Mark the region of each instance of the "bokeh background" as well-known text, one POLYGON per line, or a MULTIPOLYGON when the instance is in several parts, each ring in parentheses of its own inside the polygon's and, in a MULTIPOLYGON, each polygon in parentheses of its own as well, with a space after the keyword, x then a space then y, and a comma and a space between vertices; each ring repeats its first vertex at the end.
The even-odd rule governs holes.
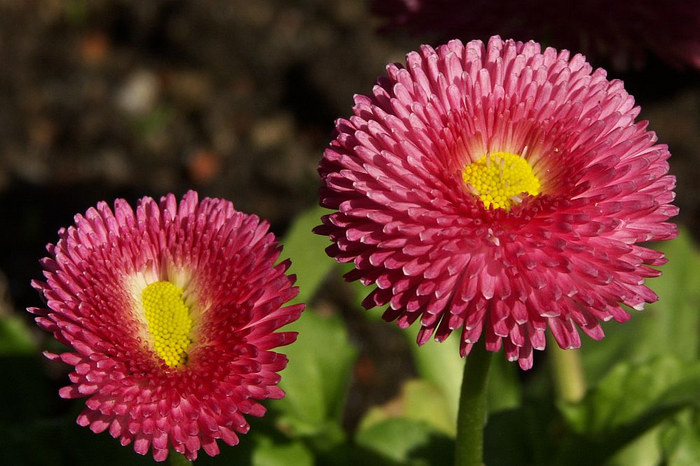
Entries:
MULTIPOLYGON (((0 293, 0 371, 0 453, 43 443, 43 448, 71 448, 87 440, 101 447, 117 443, 103 435, 97 439, 72 421, 80 404, 59 399, 56 393, 67 377, 65 369, 42 359, 39 351, 50 344, 48 336, 34 329, 25 308, 42 304, 37 293, 30 286, 30 280, 41 276, 38 261, 60 227, 70 225, 73 215, 101 201, 122 197, 132 202, 144 195, 181 194, 190 189, 233 201, 238 209, 268 219, 275 233, 284 235, 294 218, 317 203, 318 178, 315 167, 331 137, 335 118, 350 115, 353 93, 367 93, 387 62, 402 61, 405 53, 432 39, 400 32, 379 33, 383 20, 371 14, 368 2, 352 0, 223 0, 134 2, 125 0, 0 0, 0 293), (42 418, 57 428, 31 431, 25 421, 42 418), (64 438, 54 438, 58 431, 68 432, 64 438)), ((700 72, 691 68, 673 68, 651 55, 642 67, 609 71, 611 76, 621 78, 642 107, 641 116, 672 150, 671 171, 678 177, 679 220, 697 239, 700 229, 700 72)), ((329 278, 319 308, 342 315, 360 352, 344 417, 351 430, 365 407, 389 400, 413 370, 405 340, 394 326, 358 318, 336 276, 329 278)), ((59 465, 73 457, 47 455, 59 465)), ((603 56, 595 66, 608 66, 603 56)), ((121 448, 130 459, 133 451, 121 448)))

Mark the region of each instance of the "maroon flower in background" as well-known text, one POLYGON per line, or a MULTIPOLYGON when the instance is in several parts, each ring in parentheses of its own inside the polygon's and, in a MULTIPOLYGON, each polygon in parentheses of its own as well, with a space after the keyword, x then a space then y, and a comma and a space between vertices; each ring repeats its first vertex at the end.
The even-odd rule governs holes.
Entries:
POLYGON ((595 340, 604 337, 600 321, 629 319, 620 303, 638 310, 658 298, 643 282, 661 273, 651 267, 665 263, 662 253, 640 246, 639 242, 670 239, 676 235, 676 227, 666 221, 679 210, 673 205, 675 179, 668 174, 668 151, 646 127, 646 122, 635 122, 639 110, 619 80, 609 81, 602 69, 593 70, 581 55, 570 56, 569 51, 542 50, 536 42, 523 43, 492 37, 488 43, 452 41, 436 49, 426 46, 407 55, 406 67, 390 64, 370 96, 356 95, 352 117, 336 121, 337 136, 327 148, 318 170, 322 178, 321 205, 334 210, 315 231, 329 236, 333 244, 326 251, 340 262, 353 262, 355 268, 345 278, 376 286, 363 303, 368 308, 389 304, 383 318, 404 328, 418 321, 420 345, 433 336, 441 342, 455 330, 461 330, 461 355, 466 355, 481 337, 491 352, 503 347, 509 360, 517 360, 524 370, 532 366, 533 349, 544 350, 546 329, 550 329, 562 349, 581 346, 577 326, 595 340))
POLYGON ((199 202, 196 192, 188 192, 179 203, 169 194, 158 203, 149 197, 141 198, 135 211, 123 200, 116 200, 113 212, 104 201, 75 218, 75 225, 59 231, 59 242, 48 246, 49 256, 42 260, 46 281, 32 283, 46 298, 48 308, 32 308, 38 324, 73 351, 46 356, 73 366, 70 385, 59 390, 63 398, 87 397, 85 408, 77 422, 97 433, 107 430, 124 445, 133 443, 135 452, 145 454, 152 448, 154 460, 164 461, 170 447, 193 461, 200 448, 211 456, 218 454, 217 438, 232 446, 249 427, 244 415, 262 416, 266 409, 255 400, 284 397, 278 373, 286 366, 287 358, 271 349, 294 342, 296 333, 275 331, 300 316, 304 305, 282 306, 297 294, 293 276, 284 275, 289 261, 277 262, 281 250, 266 223, 253 216, 237 212, 229 201, 208 198, 199 202))
POLYGON ((605 0, 582 0, 566 2, 555 0, 378 0, 373 2, 373 12, 387 20, 384 28, 392 30, 406 30, 414 34, 425 34, 441 42, 456 38, 487 38, 495 34, 539 41, 560 49, 577 50, 592 60, 600 59, 619 70, 643 65, 649 53, 675 67, 690 66, 700 70, 700 3, 686 0, 638 0, 631 2, 612 2, 605 0))

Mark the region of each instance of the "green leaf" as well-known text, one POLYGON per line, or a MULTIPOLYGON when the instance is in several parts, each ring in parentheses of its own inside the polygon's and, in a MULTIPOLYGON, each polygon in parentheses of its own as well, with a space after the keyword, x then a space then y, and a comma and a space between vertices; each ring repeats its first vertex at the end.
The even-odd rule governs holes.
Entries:
POLYGON ((15 316, 10 315, 0 316, 0 356, 7 356, 27 354, 31 354, 35 353, 37 349, 28 327, 23 320, 15 316))
POLYGON ((596 435, 607 433, 616 428, 633 422, 653 408, 682 406, 694 402, 700 403, 700 397, 696 397, 700 390, 700 363, 691 365, 674 358, 667 357, 658 359, 646 364, 620 363, 601 382, 595 389, 589 392, 581 404, 563 406, 563 413, 576 432, 596 435))
POLYGON ((644 364, 621 363, 615 366, 596 388, 590 391, 582 402, 572 405, 562 405, 561 410, 569 426, 577 435, 578 439, 565 454, 566 461, 572 464, 600 464, 634 440, 663 421, 670 418, 683 409, 690 406, 700 407, 700 361, 693 364, 670 357, 661 357, 644 364))
POLYGON ((168 458, 168 466, 192 466, 192 462, 185 457, 184 455, 174 451, 170 451, 168 458))
POLYGON ((381 406, 377 406, 370 409, 361 421, 359 429, 366 429, 375 424, 390 418, 402 418, 423 421, 444 433, 453 437, 455 433, 455 424, 442 391, 432 383, 421 379, 413 379, 405 382, 398 397, 381 406))
POLYGON ((285 349, 290 362, 282 373, 280 385, 286 392, 286 397, 275 403, 274 407, 281 412, 281 421, 293 435, 313 435, 322 434, 336 440, 343 435, 339 426, 345 397, 357 351, 350 343, 343 321, 335 316, 322 316, 306 309, 299 320, 284 328, 286 330, 299 332, 297 341, 285 349))
POLYGON ((606 466, 626 466, 630 465, 639 466, 656 466, 663 463, 662 458, 663 453, 659 444, 659 438, 660 432, 664 430, 664 422, 645 432, 615 453, 613 457, 606 461, 606 466))
POLYGON ((695 465, 700 464, 700 412, 696 411, 694 412, 688 411, 679 416, 666 428, 661 437, 661 445, 664 451, 667 466, 674 466, 695 465))
POLYGON ((299 293, 294 302, 308 302, 313 298, 324 279, 334 266, 336 262, 327 256, 325 249, 329 244, 328 238, 313 233, 312 229, 321 223, 320 217, 329 210, 318 207, 314 207, 298 216, 281 242, 283 246, 283 256, 291 259, 290 273, 296 274, 297 278, 296 284, 299 288, 299 293))
POLYGON ((274 443, 270 438, 259 436, 252 454, 252 466, 310 466, 314 465, 314 457, 302 442, 274 443))
POLYGON ((360 430, 357 434, 356 441, 359 446, 376 452, 398 465, 425 466, 441 464, 452 464, 454 460, 453 456, 454 442, 447 436, 426 422, 411 419, 397 418, 390 418, 360 430))
POLYGON ((409 345, 415 361, 417 371, 420 376, 437 386, 443 392, 452 420, 452 424, 456 423, 462 377, 465 360, 459 354, 458 338, 454 335, 443 342, 438 342, 432 339, 421 346, 417 346, 416 339, 419 328, 416 324, 403 330, 409 341, 409 345))

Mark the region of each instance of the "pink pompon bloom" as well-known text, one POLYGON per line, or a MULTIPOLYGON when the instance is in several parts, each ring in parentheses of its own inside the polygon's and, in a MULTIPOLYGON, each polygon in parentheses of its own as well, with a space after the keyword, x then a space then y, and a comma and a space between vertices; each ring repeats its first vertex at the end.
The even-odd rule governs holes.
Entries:
POLYGON ((618 70, 643 66, 650 54, 675 67, 690 66, 700 70, 700 3, 687 0, 636 0, 632 2, 613 2, 606 0, 579 0, 568 2, 557 0, 374 0, 373 11, 386 20, 385 29, 404 30, 414 34, 424 34, 442 41, 454 38, 486 38, 494 34, 545 41, 554 47, 578 51, 595 60, 601 59, 618 70))
POLYGON ((87 398, 86 407, 76 421, 96 433, 107 431, 124 445, 132 443, 136 453, 147 454, 150 448, 156 461, 166 460, 170 447, 193 461, 201 448, 212 457, 219 453, 217 439, 234 446, 249 428, 245 415, 262 416, 266 409, 255 400, 283 398, 278 372, 285 368, 288 358, 271 350, 295 341, 296 333, 275 331, 298 318, 304 305, 282 306, 297 294, 294 276, 285 275, 290 261, 277 262, 281 251, 267 224, 255 216, 237 212, 230 201, 207 198, 199 201, 196 192, 187 192, 179 203, 171 193, 158 202, 148 196, 139 200, 135 213, 125 200, 116 199, 113 211, 105 201, 75 217, 75 225, 59 230, 59 242, 46 246, 50 255, 41 261, 46 281, 34 281, 32 285, 42 293, 49 308, 31 308, 38 324, 74 351, 46 355, 74 367, 69 377, 72 383, 59 391, 61 398, 87 398))
POLYGON ((638 310, 658 298, 643 282, 661 273, 652 267, 665 263, 663 254, 637 244, 646 241, 671 239, 677 235, 675 225, 665 222, 679 211, 673 204, 675 177, 668 175, 668 151, 646 127, 646 122, 634 122, 640 110, 618 80, 608 81, 604 69, 593 70, 582 56, 549 48, 543 51, 537 43, 505 41, 496 36, 486 43, 452 41, 436 49, 426 46, 408 54, 406 67, 392 63, 369 96, 356 95, 352 117, 336 121, 337 135, 319 163, 321 205, 336 211, 325 216, 315 232, 329 236, 333 244, 326 251, 338 261, 355 263, 345 278, 376 286, 363 302, 365 307, 389 305, 383 318, 405 328, 417 321, 421 327, 417 340, 420 345, 432 337, 444 341, 454 330, 461 329, 461 353, 464 357, 483 335, 487 350, 497 351, 503 346, 507 358, 527 370, 533 364, 533 349, 544 350, 547 327, 563 349, 581 346, 577 326, 595 340, 604 337, 600 321, 626 321, 630 316, 619 304, 638 310))

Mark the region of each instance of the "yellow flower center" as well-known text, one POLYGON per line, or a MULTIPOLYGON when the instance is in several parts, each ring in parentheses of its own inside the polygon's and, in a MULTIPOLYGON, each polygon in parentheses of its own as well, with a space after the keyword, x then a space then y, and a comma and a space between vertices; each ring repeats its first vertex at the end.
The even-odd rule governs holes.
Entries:
POLYGON ((494 152, 486 155, 465 167, 462 176, 464 181, 481 200, 486 208, 492 206, 497 209, 501 208, 509 211, 512 205, 522 201, 522 194, 535 195, 540 193, 540 182, 533 172, 526 159, 516 154, 504 152, 494 152))
POLYGON ((182 298, 183 290, 169 281, 159 281, 150 284, 142 291, 141 300, 144 308, 148 331, 151 335, 156 353, 170 368, 186 363, 187 350, 191 342, 189 335, 192 327, 192 320, 189 314, 189 310, 182 298))

